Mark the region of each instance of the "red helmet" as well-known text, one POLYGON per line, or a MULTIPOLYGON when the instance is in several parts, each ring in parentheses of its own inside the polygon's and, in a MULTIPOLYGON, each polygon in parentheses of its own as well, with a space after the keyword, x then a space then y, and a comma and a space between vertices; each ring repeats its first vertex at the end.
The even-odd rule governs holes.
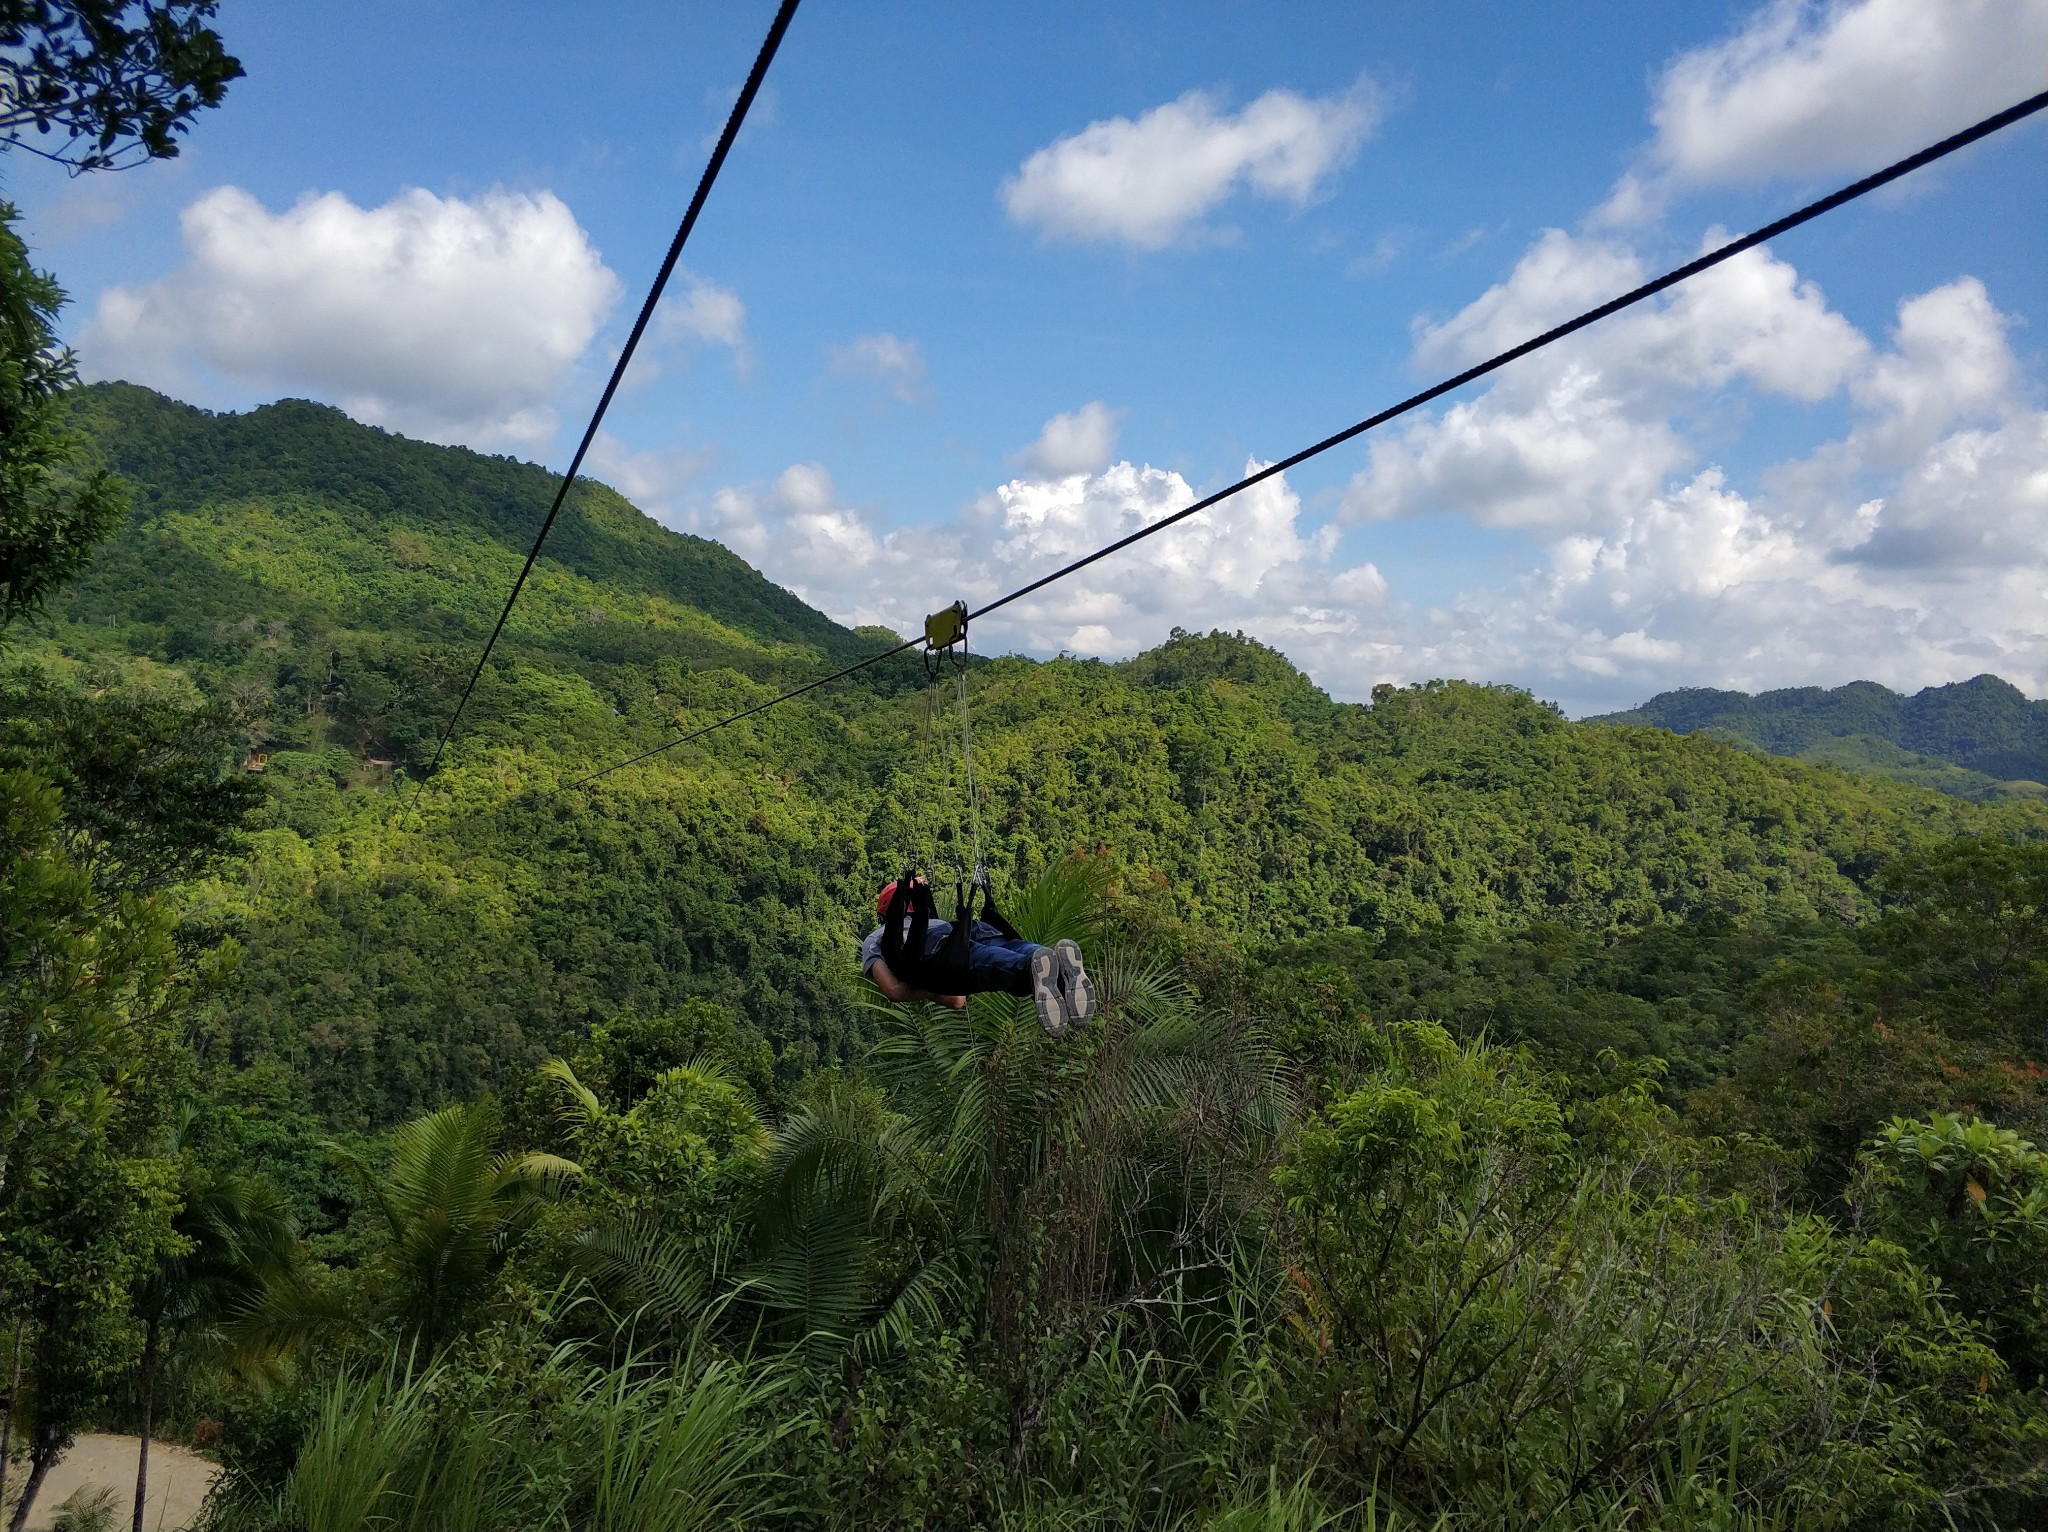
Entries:
POLYGON ((888 906, 898 887, 898 880, 892 880, 880 890, 877 899, 876 906, 878 919, 886 919, 888 906))

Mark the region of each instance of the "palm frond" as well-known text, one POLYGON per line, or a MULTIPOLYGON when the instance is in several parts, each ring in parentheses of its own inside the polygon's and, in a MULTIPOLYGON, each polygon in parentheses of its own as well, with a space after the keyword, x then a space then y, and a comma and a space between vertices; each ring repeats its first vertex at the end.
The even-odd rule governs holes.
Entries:
POLYGON ((849 1341, 866 1307, 875 1243, 855 1211, 826 1202, 811 1202, 786 1226, 748 1273, 753 1291, 791 1329, 819 1365, 849 1341))
POLYGON ((860 1361, 872 1362, 906 1343, 921 1328, 935 1332, 945 1329, 953 1315, 970 1308, 974 1297, 964 1263, 950 1253, 928 1262, 909 1276, 877 1317, 854 1337, 852 1350, 860 1361))
POLYGON ((1064 938, 1084 944, 1100 930, 1111 873, 1107 865, 1091 859, 1069 858, 1017 889, 1007 902, 1006 911, 1013 924, 1025 939, 1049 946, 1064 938))
POLYGON ((559 1089, 556 1104, 556 1114, 566 1128, 575 1131, 601 1119, 606 1113, 599 1096, 581 1081, 570 1064, 557 1057, 549 1057, 538 1066, 537 1073, 544 1079, 554 1082, 559 1089))
POLYGON ((612 1307, 614 1313, 659 1335, 687 1332, 704 1316, 714 1274, 699 1248, 679 1234, 645 1218, 606 1223, 582 1232, 571 1244, 571 1261, 612 1307))

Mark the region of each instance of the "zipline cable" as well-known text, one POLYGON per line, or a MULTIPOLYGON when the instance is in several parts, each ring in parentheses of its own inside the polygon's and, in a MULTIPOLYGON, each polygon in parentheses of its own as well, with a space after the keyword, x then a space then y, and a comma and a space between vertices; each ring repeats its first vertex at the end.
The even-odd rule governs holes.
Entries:
POLYGON ((799 0, 782 1, 750 72, 735 102, 676 233, 661 264, 524 563, 460 697, 439 738, 428 768, 421 778, 422 785, 435 771, 528 579, 649 323, 711 190, 738 135, 799 4, 799 0))
POLYGON ((969 614, 970 619, 984 616, 1207 509, 1240 492, 1322 454, 1462 386, 1694 276, 1985 137, 2048 106, 2048 92, 2043 92, 1936 144, 1551 329, 1237 481, 1226 488, 986 604, 969 614))
MULTIPOLYGON (((1246 489, 1297 466, 1502 367, 1642 301, 2047 108, 2048 92, 2042 92, 1580 315, 1239 480, 1225 488, 965 614, 968 621, 989 614, 1205 510, 1246 489)), ((579 787, 762 712, 919 646, 924 640, 915 638, 563 785, 563 790, 579 787)))
POLYGON ((634 755, 590 774, 562 785, 564 791, 585 785, 611 773, 699 738, 901 654, 919 646, 922 639, 910 639, 891 649, 858 661, 828 675, 820 677, 765 701, 729 715, 701 728, 634 755))

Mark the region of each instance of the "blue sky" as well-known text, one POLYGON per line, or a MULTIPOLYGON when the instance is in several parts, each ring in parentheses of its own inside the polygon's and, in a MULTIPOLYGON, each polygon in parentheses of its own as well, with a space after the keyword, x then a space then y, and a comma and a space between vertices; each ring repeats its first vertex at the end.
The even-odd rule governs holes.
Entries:
MULTIPOLYGON (((928 5, 806 0, 603 440, 597 470, 668 524, 719 538, 838 618, 907 627, 957 594, 983 600, 1693 253, 1715 230, 1740 231, 2048 84, 2048 0, 1851 0, 1840 4, 928 5)), ((984 646, 1126 655, 1179 626, 1241 628, 1280 646, 1340 697, 1438 674, 1517 682, 1583 713, 1676 685, 1834 684, 1864 675, 1908 689, 1990 670, 2046 692, 2048 129, 2038 120, 1727 268, 1718 283, 1601 330, 1005 613, 984 646)), ((216 409, 313 396, 395 429, 562 465, 768 20, 769 4, 654 4, 554 4, 228 2, 219 25, 250 71, 172 163, 74 182, 14 155, 7 179, 38 252, 75 294, 69 327, 90 375, 130 377, 216 409)))

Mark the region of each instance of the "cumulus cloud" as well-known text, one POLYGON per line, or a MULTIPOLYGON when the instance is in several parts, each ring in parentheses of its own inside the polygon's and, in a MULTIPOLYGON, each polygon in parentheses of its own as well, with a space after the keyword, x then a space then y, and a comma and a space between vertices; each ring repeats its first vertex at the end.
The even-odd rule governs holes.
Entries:
POLYGON ((691 272, 679 272, 684 284, 680 294, 665 297, 657 312, 657 333, 664 340, 720 345, 744 356, 748 345, 745 327, 746 308, 735 290, 691 272))
MULTIPOLYGON (((844 604, 884 564, 886 547, 860 510, 841 502, 830 472, 820 464, 791 464, 769 483, 723 487, 714 493, 707 506, 685 516, 806 600, 830 612, 850 610, 844 604)), ((879 619, 862 613, 894 608, 885 597, 868 596, 848 619, 856 624, 879 619)))
POLYGON ((586 472, 609 483, 636 506, 657 514, 663 511, 718 461, 716 448, 706 447, 637 451, 609 432, 599 431, 586 460, 586 472))
MULTIPOLYGON (((1013 605, 980 626, 985 646, 1120 657, 1160 642, 1173 626, 1241 628, 1279 646, 1339 697, 1363 697, 1375 682, 1452 675, 1521 682, 1579 712, 1616 709, 1678 684, 1766 687, 1867 678, 1907 689, 1993 670, 2039 695, 2048 684, 2048 421, 2011 346, 2011 324, 1979 281, 1967 277, 1906 298, 1887 333, 1864 335, 1789 263, 1758 249, 1649 307, 1515 365, 1478 395, 1382 440, 1339 502, 1313 512, 1283 479, 1272 480, 1013 605), (1458 596, 1422 606, 1353 548, 1391 517, 1442 517, 1505 532, 1458 596), (1737 472, 1710 459, 1743 411, 1832 401, 1833 437, 1774 465, 1737 472)), ((822 464, 794 464, 772 479, 681 499, 671 522, 719 538, 837 619, 913 632, 925 613, 958 597, 975 606, 1192 504, 1201 491, 1173 470, 1115 458, 1117 412, 1096 401, 1053 419, 1016 461, 1020 474, 973 497, 952 516, 909 526, 844 497, 822 464)), ((1492 351, 1637 278, 1640 262, 1625 243, 1549 232, 1503 282, 1450 319, 1417 329, 1416 352, 1434 371, 1492 351)))
MULTIPOLYGON (((1605 522, 1654 496, 1696 453, 1673 419, 1687 398, 1740 381, 1760 393, 1811 402, 1837 392, 1869 355, 1868 343, 1813 286, 1764 248, 1742 253, 1651 306, 1639 308, 1509 366, 1484 394, 1371 443, 1369 467, 1353 480, 1342 507, 1349 519, 1380 519, 1435 509, 1463 514, 1485 525, 1555 530, 1605 522)), ((1484 359, 1642 280, 1642 264, 1625 245, 1550 230, 1540 237, 1509 276, 1451 319, 1418 332, 1417 359, 1431 370, 1453 371, 1484 359)))
MULTIPOLYGON (((1353 516, 1451 512, 1537 536, 1536 564, 1510 589, 1472 590, 1405 633, 1401 653, 1409 672, 1515 677, 1584 706, 1616 706, 1678 683, 1757 687, 1866 677, 1909 689, 1992 670, 2038 692, 2048 688, 2048 414, 2028 406, 2002 316, 1978 281, 1966 278, 1905 300, 1886 345, 1872 345, 1776 259, 1757 251, 1753 270, 1734 269, 1730 292, 1701 294, 1591 336, 1572 354, 1530 358, 1481 396, 1380 445, 1345 500, 1353 516), (1759 398, 1847 396, 1852 416, 1848 434, 1764 472, 1748 491, 1700 456, 1682 428, 1688 399, 1733 388, 1759 398)), ((1436 359, 1489 345, 1488 324, 1517 308, 1514 278, 1420 342, 1436 359)), ((1555 266, 1560 235, 1526 264, 1555 266)))
POLYGON ((1639 168, 1623 179, 1604 211, 1609 218, 1624 221, 1655 212, 1671 189, 1871 170, 2048 86, 2048 0, 1773 0, 1733 37, 1679 56, 1658 80, 1651 114, 1656 132, 1639 168))
POLYGON ((1014 462, 1032 476, 1041 479, 1056 479, 1070 475, 1092 473, 1106 467, 1112 459, 1125 412, 1093 400, 1075 411, 1054 415, 1045 424, 1038 438, 1014 457, 1014 462))
MULTIPOLYGON (((1192 503, 1197 492, 1175 472, 1125 461, 1052 479, 1016 478, 977 497, 950 520, 882 531, 871 514, 842 500, 828 472, 817 464, 793 465, 768 483, 724 487, 683 515, 681 524, 724 541, 807 600, 845 621, 915 631, 926 612, 958 597, 976 605, 1192 503)), ((1335 557, 1335 529, 1306 527, 1300 498, 1278 477, 1064 582, 980 626, 986 644, 1049 653, 1063 650, 1117 658, 1156 643, 1178 622, 1245 627, 1312 663, 1360 653, 1384 642, 1386 581, 1371 563, 1346 564, 1335 557)))
POLYGON ((1236 113, 1224 112, 1211 94, 1196 90, 1134 118, 1119 117, 1096 122, 1031 154, 1000 190, 1010 218, 1052 240, 1123 244, 1143 249, 1160 249, 1189 237, 1204 216, 1238 190, 1302 207, 1345 165, 1387 112, 1385 93, 1364 79, 1346 93, 1314 99, 1281 88, 1266 92, 1236 113))
MULTIPOLYGON (((1580 712, 1619 708, 1672 685, 1771 686, 1868 678, 1908 689, 1992 670, 2039 694, 2048 687, 2048 413, 2030 405, 2004 317, 1979 282, 1966 278, 1906 299, 1888 335, 1863 336, 1791 267, 1764 250, 1729 263, 1723 291, 1686 293, 1555 358, 1532 357, 1482 395, 1385 443, 1334 514, 1312 514, 1285 479, 1274 479, 1012 606, 981 625, 986 646, 1119 657, 1160 642, 1172 626, 1241 628, 1279 646, 1338 696, 1363 697, 1375 682, 1452 675, 1522 682, 1580 712), (1446 514, 1511 529, 1528 550, 1520 571, 1476 577, 1461 596, 1420 610, 1373 564, 1343 550, 1355 518, 1446 514), (1838 437, 1740 482, 1701 451, 1692 426, 1701 402, 1832 399, 1846 412, 1838 437)), ((722 540, 839 620, 914 631, 925 613, 957 597, 977 605, 1192 504, 1199 492, 1179 472, 1112 457, 1115 415, 1099 402, 1051 421, 1017 477, 975 496, 952 517, 903 527, 843 496, 822 464, 795 464, 768 482, 728 486, 686 503, 671 521, 722 540)), ((1555 272, 1570 296, 1573 247, 1606 278, 1634 270, 1626 247, 1548 234, 1509 280, 1454 318, 1418 332, 1418 349, 1440 365, 1545 319, 1557 298, 1535 276, 1555 272)))
POLYGON ((309 195, 283 213, 272 213, 246 192, 229 185, 204 194, 181 215, 184 262, 155 283, 107 288, 79 340, 85 367, 93 377, 123 377, 190 395, 209 393, 206 376, 270 392, 303 392, 331 401, 366 421, 436 440, 535 449, 550 441, 557 424, 552 401, 619 296, 621 287, 567 207, 553 195, 491 191, 468 201, 410 189, 377 208, 361 208, 339 193, 309 195))
POLYGON ((832 372, 842 376, 874 380, 903 402, 914 403, 923 398, 926 363, 918 342, 885 332, 855 336, 846 345, 827 348, 832 372))

